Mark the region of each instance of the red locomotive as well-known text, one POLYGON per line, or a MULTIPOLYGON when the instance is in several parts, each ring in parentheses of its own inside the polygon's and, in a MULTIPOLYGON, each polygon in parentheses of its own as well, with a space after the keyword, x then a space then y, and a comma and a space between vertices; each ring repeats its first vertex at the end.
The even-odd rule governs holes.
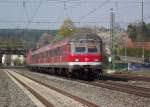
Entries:
POLYGON ((102 41, 100 37, 95 34, 89 33, 76 33, 71 36, 67 37, 66 37, 62 39, 33 51, 30 51, 27 56, 26 60, 27 64, 32 70, 37 71, 48 72, 54 74, 54 73, 69 76, 74 76, 82 78, 82 77, 88 79, 94 79, 96 75, 102 73, 102 59, 103 61, 102 54, 102 41))

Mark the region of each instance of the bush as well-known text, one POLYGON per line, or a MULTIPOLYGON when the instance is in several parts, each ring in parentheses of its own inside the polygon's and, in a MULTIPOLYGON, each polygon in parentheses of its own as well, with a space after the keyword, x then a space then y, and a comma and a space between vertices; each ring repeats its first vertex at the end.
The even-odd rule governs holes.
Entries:
MULTIPOLYGON (((142 57, 143 55, 143 49, 141 48, 126 48, 126 55, 128 56, 135 57, 139 56, 137 57, 142 57)), ((120 50, 119 48, 119 55, 123 55, 124 57, 125 53, 125 48, 121 48, 120 50)), ((145 57, 149 57, 150 55, 150 50, 144 50, 144 55, 145 57)))

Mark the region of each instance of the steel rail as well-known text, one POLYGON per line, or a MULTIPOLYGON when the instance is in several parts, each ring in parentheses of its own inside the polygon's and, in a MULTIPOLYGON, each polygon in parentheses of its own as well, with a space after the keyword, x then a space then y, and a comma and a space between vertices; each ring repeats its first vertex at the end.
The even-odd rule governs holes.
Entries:
MULTIPOLYGON (((99 107, 99 106, 93 103, 78 97, 71 94, 67 92, 54 87, 47 84, 46 83, 31 77, 17 72, 13 71, 14 72, 19 74, 29 79, 42 85, 50 89, 54 90, 59 93, 71 98, 75 100, 76 101, 80 102, 80 103, 89 107, 99 107)), ((49 107, 51 107, 50 105, 49 107)))
MULTIPOLYGON (((116 82, 108 81, 101 81, 99 80, 92 82, 80 80, 75 80, 68 78, 63 77, 59 77, 59 78, 66 79, 72 81, 78 82, 90 85, 98 87, 106 88, 111 90, 118 91, 130 94, 136 95, 142 97, 150 98, 150 88, 141 87, 132 85, 124 84, 116 82)), ((42 81, 37 81, 40 82, 42 81)), ((23 73, 22 75, 24 75, 23 73)), ((71 95, 70 97, 72 97, 71 95)))
POLYGON ((141 81, 150 82, 150 77, 140 76, 133 76, 125 74, 108 74, 104 75, 105 77, 112 78, 120 78, 130 80, 141 81))
POLYGON ((113 90, 127 93, 132 94, 143 97, 150 98, 150 90, 149 92, 150 88, 141 87, 132 85, 125 84, 113 82, 92 82, 94 83, 90 83, 88 84, 92 85, 105 88, 113 90))
POLYGON ((35 91, 27 85, 13 75, 7 71, 8 74, 10 75, 22 85, 36 97, 39 101, 47 107, 55 107, 55 106, 42 96, 35 91))

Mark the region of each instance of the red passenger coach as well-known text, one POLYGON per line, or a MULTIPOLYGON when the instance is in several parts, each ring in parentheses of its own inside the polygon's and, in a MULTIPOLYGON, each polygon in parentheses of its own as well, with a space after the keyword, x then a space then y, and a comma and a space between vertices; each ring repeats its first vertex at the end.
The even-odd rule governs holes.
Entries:
POLYGON ((48 72, 52 74, 57 74, 69 76, 74 76, 82 78, 90 79, 94 79, 96 75, 101 74, 102 72, 102 62, 103 58, 102 53, 102 41, 100 37, 95 34, 87 33, 76 33, 71 36, 67 37, 45 46, 33 51, 30 51, 27 56, 26 60, 27 64, 32 70, 37 71, 44 72, 48 72))

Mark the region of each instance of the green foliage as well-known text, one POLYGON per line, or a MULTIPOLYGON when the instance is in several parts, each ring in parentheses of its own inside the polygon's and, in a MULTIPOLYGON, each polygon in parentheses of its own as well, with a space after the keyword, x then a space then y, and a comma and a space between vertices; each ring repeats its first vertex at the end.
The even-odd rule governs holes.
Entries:
POLYGON ((21 65, 22 63, 20 59, 18 58, 16 58, 14 62, 15 65, 21 65))
MULTIPOLYGON (((143 49, 141 48, 126 48, 126 54, 127 56, 136 57, 142 57, 143 53, 143 49)), ((125 54, 125 48, 121 48, 123 49, 119 49, 119 54, 124 56, 125 54)), ((144 56, 146 57, 150 56, 150 50, 144 50, 144 56)))
POLYGON ((71 35, 75 32, 75 29, 63 28, 60 29, 58 34, 64 36, 65 37, 71 35))
POLYGON ((135 40, 137 35, 136 29, 135 26, 134 26, 130 24, 129 26, 128 24, 128 28, 127 31, 129 35, 129 37, 133 40, 135 40))
POLYGON ((149 30, 150 30, 150 23, 149 23, 146 25, 149 30))
POLYGON ((143 22, 144 23, 139 23, 136 25, 131 25, 133 24, 128 25, 127 31, 129 35, 129 36, 133 41, 137 41, 141 42, 145 41, 149 42, 150 40, 150 24, 147 24, 147 25, 143 22))
MULTIPOLYGON (((9 45, 11 47, 9 48, 19 46, 23 46, 23 47, 28 49, 36 47, 36 44, 43 33, 46 32, 52 35, 56 35, 57 31, 58 30, 35 30, 19 29, 0 29, 0 43, 4 42, 7 42, 8 39, 12 38, 20 41, 19 44, 17 41, 15 45, 15 43, 9 43, 10 44, 12 45, 9 45)), ((5 43, 3 44, 3 47, 9 46, 8 45, 8 43, 5 43)), ((2 44, 0 44, 1 45, 2 47, 2 44)))
POLYGON ((23 46, 22 42, 19 40, 15 38, 0 38, 0 48, 22 48, 23 46))
POLYGON ((23 61, 18 58, 17 57, 14 61, 14 65, 24 65, 25 63, 25 61, 23 61))
POLYGON ((75 27, 73 21, 70 19, 65 19, 61 27, 60 28, 59 33, 58 31, 58 35, 64 36, 65 37, 71 35, 75 32, 75 27))

